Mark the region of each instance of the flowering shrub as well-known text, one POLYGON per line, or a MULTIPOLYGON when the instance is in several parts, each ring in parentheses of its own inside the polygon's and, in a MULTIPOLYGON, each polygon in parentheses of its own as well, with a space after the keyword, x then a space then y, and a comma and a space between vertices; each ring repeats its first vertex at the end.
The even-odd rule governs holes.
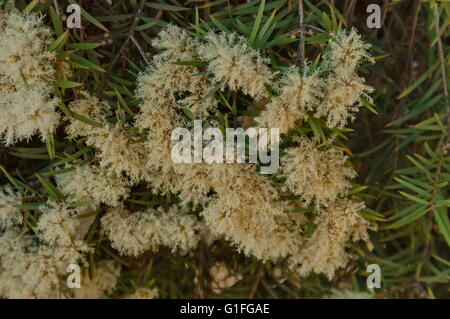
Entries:
MULTIPOLYGON (((352 162, 350 127, 365 108, 372 111, 374 89, 366 82, 360 69, 370 74, 375 60, 369 52, 371 47, 354 28, 338 25, 334 11, 327 30, 315 35, 308 33, 307 60, 299 53, 306 40, 284 36, 272 16, 263 18, 263 0, 250 27, 238 20, 236 30, 212 17, 208 24, 195 14, 192 25, 164 23, 157 19, 143 20, 158 26, 157 34, 147 35, 145 25, 138 28, 153 56, 146 54, 131 31, 126 40, 134 42, 141 56, 122 64, 132 78, 123 79, 111 73, 117 60, 94 43, 85 42, 82 30, 64 31, 55 5, 47 3, 39 5, 41 11, 48 10, 52 28, 45 25, 49 20, 29 7, 23 11, 7 6, 0 13, 0 100, 0 134, 5 155, 27 158, 32 163, 25 174, 0 166, 5 178, 0 189, 0 298, 152 298, 173 296, 198 296, 221 295, 239 285, 251 287, 246 277, 257 276, 256 288, 264 274, 271 277, 274 285, 297 290, 304 281, 332 282, 357 270, 364 272, 360 258, 371 254, 375 243, 370 238, 378 229, 377 221, 385 221, 383 215, 366 207, 365 202, 370 197, 355 180, 360 167, 352 162), (262 174, 265 163, 260 158, 255 162, 244 162, 190 163, 174 161, 172 132, 180 127, 193 134, 193 144, 204 143, 196 138, 194 121, 201 121, 204 127, 214 128, 226 135, 229 128, 278 129, 280 134, 278 171, 262 174), (80 267, 80 288, 69 287, 67 276, 70 264, 80 267), (300 42, 299 52, 291 51, 293 41, 300 42), (168 276, 168 264, 178 269, 168 276)), ((371 297, 367 293, 333 290, 319 295, 371 297)), ((245 157, 250 157, 249 139, 242 146, 245 157)), ((89 16, 95 26, 110 32, 102 23, 89 16)), ((251 289, 248 296, 253 298, 255 290, 251 289)), ((264 149, 268 155, 276 150, 264 149)), ((259 152, 265 147, 258 142, 259 152)))

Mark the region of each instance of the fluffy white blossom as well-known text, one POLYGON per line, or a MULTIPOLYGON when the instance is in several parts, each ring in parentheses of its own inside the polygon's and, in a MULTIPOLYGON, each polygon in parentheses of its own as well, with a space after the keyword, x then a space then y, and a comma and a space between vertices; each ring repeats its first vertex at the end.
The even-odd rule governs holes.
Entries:
POLYGON ((354 28, 350 31, 341 31, 333 35, 330 41, 328 50, 324 57, 324 67, 329 74, 323 83, 324 97, 322 101, 318 106, 314 115, 317 117, 325 117, 329 127, 336 127, 340 128, 344 127, 347 123, 355 118, 354 114, 358 111, 361 105, 361 98, 372 101, 369 95, 373 90, 373 88, 365 84, 365 80, 357 75, 357 67, 363 59, 367 59, 370 63, 375 61, 366 50, 371 46, 362 41, 360 36, 354 28))
POLYGON ((346 252, 347 243, 351 240, 355 242, 361 240, 369 242, 369 237, 367 232, 370 227, 369 222, 362 217, 358 212, 364 207, 363 203, 354 202, 348 199, 344 199, 336 202, 321 212, 315 221, 317 227, 313 234, 304 247, 296 254, 289 259, 301 276, 306 276, 312 272, 325 274, 331 281, 336 270, 346 265, 350 259, 351 255, 346 252))
POLYGON ((132 182, 137 182, 146 175, 147 151, 143 144, 139 141, 139 137, 137 137, 127 131, 124 123, 120 123, 114 124, 105 124, 105 126, 97 129, 87 136, 86 144, 96 148, 100 167, 109 170, 109 174, 119 176, 126 174, 132 182))
POLYGON ((64 195, 71 195, 75 201, 91 201, 96 206, 102 203, 111 206, 119 206, 120 200, 127 197, 129 193, 129 183, 125 178, 121 178, 105 169, 99 168, 98 166, 86 164, 64 174, 59 174, 55 176, 59 188, 64 195))
POLYGON ((341 151, 326 145, 322 145, 315 141, 311 141, 306 138, 297 139, 299 145, 287 149, 285 154, 281 160, 282 162, 283 172, 282 176, 286 179, 286 189, 301 197, 308 205, 312 202, 325 205, 336 200, 339 195, 344 195, 351 186, 349 179, 355 177, 356 173, 351 167, 344 166, 347 158, 341 151))
POLYGON ((208 61, 208 71, 213 78, 215 83, 221 84, 223 89, 227 87, 234 91, 239 90, 248 95, 258 100, 267 97, 266 86, 269 85, 273 74, 268 66, 269 60, 263 57, 258 50, 254 49, 248 45, 247 39, 234 33, 222 33, 218 34, 211 32, 205 36, 205 42, 200 48, 200 54, 203 60, 208 61))
POLYGON ((355 72, 360 63, 365 59, 369 62, 374 62, 373 58, 367 51, 371 46, 370 44, 363 42, 355 27, 350 30, 343 30, 334 34, 328 44, 328 50, 325 54, 323 59, 325 62, 325 66, 330 70, 334 70, 338 74, 351 73, 355 72))
POLYGON ((88 251, 87 247, 78 242, 71 246, 51 245, 53 246, 38 245, 31 236, 13 228, 6 231, 0 237, 0 283, 0 296, 7 298, 52 298, 65 298, 66 282, 60 278, 66 274, 66 269, 69 264, 77 264, 83 261, 83 253, 88 251))
POLYGON ((322 84, 321 80, 318 76, 317 72, 310 75, 301 75, 296 67, 291 67, 285 72, 280 80, 276 83, 278 95, 272 98, 265 108, 255 120, 261 127, 272 128, 279 128, 281 134, 287 134, 293 128, 295 123, 300 120, 306 120, 308 117, 308 111, 312 111, 319 102, 322 96, 322 84))
POLYGON ((232 164, 217 164, 211 167, 209 177, 217 195, 207 206, 202 213, 206 223, 214 235, 218 237, 223 237, 235 245, 238 250, 248 255, 252 255, 262 260, 275 260, 288 255, 295 251, 300 243, 302 238, 300 226, 305 222, 305 218, 300 214, 289 214, 285 212, 292 208, 287 203, 277 200, 279 195, 276 189, 270 184, 266 178, 257 172, 252 165, 232 164))
POLYGON ((113 247, 123 255, 137 256, 148 250, 155 251, 161 246, 169 247, 173 252, 178 251, 190 250, 196 247, 199 239, 197 219, 193 216, 187 214, 176 207, 172 207, 169 211, 165 211, 161 208, 157 209, 150 209, 140 212, 131 212, 122 207, 117 207, 109 210, 101 219, 102 232, 107 235, 113 247))
MULTIPOLYGON (((84 117, 100 124, 106 123, 106 119, 111 113, 110 106, 105 102, 98 99, 97 97, 86 92, 82 92, 80 97, 71 102, 69 106, 70 110, 84 117)), ((86 123, 73 117, 69 117, 69 124, 65 128, 66 133, 72 138, 76 138, 82 136, 86 136, 96 133, 97 127, 86 123)))
POLYGON ((62 203, 57 203, 53 201, 49 200, 45 205, 41 206, 40 210, 42 214, 36 226, 40 239, 45 242, 52 245, 57 245, 68 246, 72 245, 75 234, 80 222, 75 216, 76 212, 75 210, 67 208, 66 204, 62 203))
POLYGON ((14 192, 11 186, 7 185, 0 189, 0 229, 7 229, 14 225, 22 223, 22 217, 21 211, 19 207, 22 203, 22 196, 18 192, 14 192))
POLYGON ((56 60, 55 53, 47 50, 48 46, 52 41, 50 31, 42 26, 42 19, 34 13, 26 14, 13 10, 8 10, 0 12, 0 62, 0 111, 2 115, 0 119, 0 136, 4 144, 8 146, 20 140, 29 139, 35 134, 39 134, 42 140, 46 140, 48 134, 55 130, 59 121, 59 116, 56 110, 58 99, 51 96, 52 86, 55 79, 55 71, 54 64, 56 60))
POLYGON ((178 62, 199 60, 199 41, 189 35, 189 33, 185 30, 170 24, 160 32, 157 38, 152 42, 153 46, 162 52, 154 56, 152 64, 148 67, 146 71, 139 76, 138 83, 138 97, 144 101, 149 103, 155 108, 186 108, 196 115, 203 116, 218 103, 212 93, 214 86, 200 66, 182 65, 173 64, 178 62))

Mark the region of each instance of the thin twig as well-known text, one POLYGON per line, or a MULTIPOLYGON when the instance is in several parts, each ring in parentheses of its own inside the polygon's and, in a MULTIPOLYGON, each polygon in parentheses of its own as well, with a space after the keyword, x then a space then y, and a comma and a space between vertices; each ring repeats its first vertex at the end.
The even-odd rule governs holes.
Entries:
POLYGON ((260 266, 260 267, 256 276, 256 279, 253 285, 249 295, 248 294, 248 299, 253 299, 258 287, 262 277, 263 273, 263 266, 260 266))
POLYGON ((305 50, 304 29, 304 13, 303 0, 298 0, 298 8, 299 20, 300 34, 300 38, 298 50, 299 60, 301 65, 305 65, 305 50))
POLYGON ((58 2, 58 0, 54 0, 53 3, 54 1, 54 5, 57 16, 60 17, 60 10, 58 2))
POLYGON ((135 29, 138 24, 140 20, 140 16, 144 7, 146 0, 141 0, 135 15, 131 26, 127 36, 125 40, 117 53, 109 65, 104 77, 102 83, 101 87, 103 88, 110 75, 111 72, 114 66, 115 65, 125 49, 128 45, 130 41, 134 34, 135 29))
POLYGON ((405 25, 403 20, 397 12, 398 11, 393 10, 392 13, 392 15, 397 22, 397 28, 400 27, 402 31, 402 38, 404 38, 407 33, 407 29, 405 25))
MULTIPOLYGON (((144 60, 147 65, 151 64, 150 63, 150 61, 148 59, 148 57, 144 50, 138 41, 137 41, 135 36, 133 35, 129 38, 131 38, 131 40, 137 48, 144 60)), ((155 19, 157 20, 160 19, 163 13, 163 10, 158 10, 154 18, 155 19)))
MULTIPOLYGON (((436 33, 439 35, 437 40, 438 48, 438 53, 441 66, 441 73, 443 89, 445 97, 448 98, 448 94, 449 95, 446 81, 447 77, 446 76, 445 61, 443 48, 440 32, 439 20, 436 21, 435 27, 436 33)), ((449 117, 448 119, 450 122, 450 108, 448 108, 449 117)))
MULTIPOLYGON (((413 57, 414 47, 416 31, 417 27, 418 19, 421 7, 421 3, 420 0, 417 1, 417 6, 414 17, 413 22, 413 26, 412 28, 411 35, 408 47, 409 57, 408 65, 412 71, 413 69, 412 63, 413 57)), ((411 82, 413 72, 409 72, 409 82, 411 82)))
POLYGON ((381 26, 382 24, 383 26, 386 19, 387 14, 389 6, 389 0, 384 0, 383 10, 381 22, 381 26))
POLYGON ((205 264, 204 248, 204 244, 202 240, 199 243, 199 261, 197 283, 196 282, 195 294, 197 298, 202 298, 204 295, 204 289, 203 276, 205 264))
POLYGON ((150 63, 143 49, 134 36, 133 34, 131 37, 131 39, 132 41, 137 48, 144 60, 147 65, 151 64, 150 63))
POLYGON ((345 11, 345 16, 349 25, 351 25, 352 16, 355 8, 356 2, 356 0, 351 0, 350 4, 347 8, 346 13, 345 11))
MULTIPOLYGON (((438 53, 441 69, 441 77, 444 95, 447 103, 449 103, 449 98, 448 100, 449 95, 447 85, 447 81, 445 65, 444 51, 440 34, 440 22, 438 9, 436 6, 435 11, 436 17, 435 30, 438 37, 437 41, 438 49, 438 53)), ((446 142, 444 146, 444 152, 445 156, 450 150, 450 104, 447 107, 447 137, 446 142)))
POLYGON ((418 20, 419 15, 421 7, 421 5, 420 0, 417 1, 417 6, 416 11, 414 16, 413 25, 411 33, 410 41, 408 46, 408 50, 411 52, 413 48, 415 37, 418 20))
MULTIPOLYGON (((389 0, 384 0, 382 12, 381 21, 381 26, 385 26, 384 25, 386 18, 389 6, 389 0)), ((382 28, 376 28, 376 35, 377 37, 379 33, 381 29, 382 28)))

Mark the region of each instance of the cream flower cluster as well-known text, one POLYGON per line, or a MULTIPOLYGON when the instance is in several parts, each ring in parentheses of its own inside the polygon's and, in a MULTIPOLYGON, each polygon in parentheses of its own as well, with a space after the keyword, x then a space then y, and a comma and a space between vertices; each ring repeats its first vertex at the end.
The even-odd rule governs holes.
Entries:
POLYGON ((316 141, 311 141, 307 139, 296 139, 298 142, 298 146, 288 148, 285 155, 282 159, 283 172, 282 174, 285 178, 286 189, 297 195, 301 196, 305 201, 307 205, 313 202, 318 206, 323 205, 327 206, 329 202, 334 202, 339 196, 344 195, 351 186, 349 179, 355 177, 356 173, 352 168, 345 165, 347 158, 340 150, 325 145, 321 145, 316 141))
POLYGON ((21 210, 19 206, 22 204, 22 197, 20 193, 14 192, 11 186, 7 185, 0 190, 0 229, 6 229, 11 227, 22 223, 22 219, 21 210))
POLYGON ((363 203, 358 203, 345 199, 336 202, 320 212, 316 220, 317 228, 313 234, 308 240, 304 248, 292 257, 291 260, 294 264, 300 264, 298 271, 301 276, 305 276, 313 272, 325 274, 330 280, 334 276, 335 270, 347 264, 351 256, 345 251, 348 240, 356 241, 360 240, 369 241, 367 230, 371 227, 368 222, 357 213, 364 207, 363 203))
MULTIPOLYGON (((0 282, 0 296, 10 298, 62 298, 67 297, 66 281, 62 279, 69 264, 82 264, 86 261, 85 256, 91 250, 83 240, 78 230, 81 223, 79 219, 75 218, 76 212, 63 203, 56 203, 50 200, 40 207, 41 215, 35 227, 36 236, 26 233, 16 226, 3 228, 0 237, 0 282)), ((15 206, 11 203, 9 209, 15 206)), ((1 211, 9 208, 2 207, 1 211)))
POLYGON ((129 183, 124 179, 122 179, 104 169, 94 165, 87 164, 76 168, 68 173, 57 175, 55 177, 59 188, 64 195, 71 196, 73 200, 81 202, 86 201, 90 201, 96 206, 103 204, 115 207, 119 205, 122 199, 127 197, 129 193, 129 183))
POLYGON ((354 113, 358 111, 361 104, 361 98, 373 101, 368 94, 372 92, 373 88, 365 84, 364 78, 358 76, 356 72, 357 66, 365 59, 370 62, 374 62, 373 58, 366 51, 370 46, 362 41, 355 29, 352 29, 349 33, 341 32, 337 34, 330 40, 329 49, 324 56, 325 68, 329 73, 324 83, 324 98, 321 104, 317 108, 315 116, 320 117, 325 117, 329 127, 336 127, 341 128, 345 126, 349 120, 354 120, 354 113))
POLYGON ((208 72, 212 77, 214 83, 221 84, 222 89, 228 87, 233 91, 242 90, 242 92, 258 100, 267 96, 266 86, 270 84, 271 79, 273 75, 267 65, 269 60, 262 57, 258 51, 253 49, 247 45, 247 39, 234 33, 224 33, 218 34, 212 33, 208 33, 205 39, 205 43, 200 47, 199 54, 202 60, 208 61, 208 72))
POLYGON ((202 214, 212 233, 219 237, 223 237, 233 243, 237 248, 248 256, 252 255, 262 260, 276 260, 281 257, 286 257, 300 245, 301 241, 302 224, 307 221, 302 214, 289 214, 285 212, 292 208, 289 204, 278 201, 279 194, 266 178, 258 173, 252 165, 242 166, 244 164, 232 164, 222 165, 218 164, 210 168, 210 173, 207 177, 212 183, 217 194, 205 208, 202 214))
POLYGON ((42 26, 42 20, 37 14, 27 14, 8 10, 0 12, 0 62, 0 110, 1 114, 0 121, 0 136, 3 144, 7 146, 24 139, 30 139, 34 134, 39 134, 42 140, 46 140, 49 133, 55 130, 59 122, 59 116, 56 111, 58 99, 51 96, 53 84, 55 80, 55 68, 56 56, 54 52, 49 52, 48 47, 53 40, 49 30, 42 26))
POLYGON ((195 114, 204 115, 213 107, 217 104, 213 92, 214 86, 200 66, 196 68, 196 72, 192 72, 192 68, 187 66, 173 64, 177 62, 194 61, 200 59, 200 43, 191 37, 186 30, 170 25, 167 28, 160 32, 159 37, 153 41, 153 46, 158 49, 163 50, 161 54, 154 56, 152 65, 148 68, 146 72, 141 74, 139 80, 140 86, 137 94, 142 97, 146 96, 146 102, 152 104, 156 107, 157 105, 172 104, 178 108, 186 108, 195 114))
POLYGON ((187 214, 184 210, 173 207, 167 212, 161 209, 151 209, 141 212, 131 212, 122 207, 111 209, 101 218, 102 230, 109 238, 114 248, 124 255, 137 256, 148 250, 156 250, 161 246, 170 247, 173 252, 179 250, 184 251, 192 249, 196 247, 199 239, 198 232, 198 224, 195 217, 187 214))
POLYGON ((283 75, 281 79, 276 84, 276 88, 279 93, 277 96, 273 97, 271 101, 266 105, 266 109, 262 111, 261 115, 254 120, 261 126, 269 128, 274 127, 279 128, 281 134, 287 134, 294 126, 297 121, 307 119, 308 117, 308 111, 312 111, 314 106, 318 104, 323 95, 322 88, 322 83, 317 72, 309 75, 301 75, 295 67, 290 67, 283 75))
MULTIPOLYGON (((330 41, 327 58, 333 60, 323 62, 323 68, 313 71, 308 68, 301 73, 294 67, 288 68, 278 81, 273 80, 268 61, 262 57, 258 51, 248 46, 244 39, 233 34, 209 33, 202 39, 187 40, 189 34, 170 25, 155 41, 155 46, 162 51, 138 82, 138 96, 141 102, 137 123, 139 127, 148 131, 146 144, 149 154, 147 164, 151 177, 148 181, 157 193, 170 191, 179 195, 182 205, 190 203, 204 207, 200 214, 210 233, 217 238, 224 238, 233 244, 239 251, 263 260, 279 260, 287 257, 290 264, 302 277, 314 271, 332 277, 336 269, 344 266, 350 258, 345 249, 349 240, 368 240, 367 230, 370 224, 358 214, 365 205, 345 198, 347 191, 351 186, 349 179, 355 176, 354 170, 346 165, 347 159, 340 150, 331 146, 331 141, 321 144, 305 137, 295 138, 282 159, 282 171, 280 177, 284 179, 282 189, 274 187, 268 179, 258 173, 253 164, 174 164, 170 155, 171 144, 170 133, 174 128, 187 123, 177 110, 180 100, 174 85, 167 82, 153 82, 160 73, 173 74, 183 72, 183 76, 189 78, 201 72, 204 65, 177 65, 173 61, 191 61, 195 58, 206 63, 209 84, 204 86, 204 91, 209 91, 211 85, 217 85, 223 90, 239 91, 257 100, 267 98, 266 109, 254 120, 262 127, 278 127, 283 134, 287 134, 294 126, 297 121, 306 120, 311 116, 321 116, 318 111, 330 97, 330 93, 323 83, 337 75, 330 73, 332 62, 343 58, 343 67, 333 69, 340 77, 351 76, 357 79, 356 68, 362 58, 369 57, 366 52, 367 47, 354 31, 337 33, 330 41), (287 213, 295 207, 304 207, 314 203, 317 228, 311 239, 303 234, 310 220, 303 214, 287 213), (279 200, 284 190, 299 196, 300 200, 296 202, 279 200), (269 99, 266 90, 270 84, 277 94, 269 99), (342 234, 335 234, 334 230, 340 227, 342 234), (166 41, 171 38, 170 46, 166 41)), ((364 90, 354 91, 351 99, 344 100, 338 108, 329 107, 326 116, 330 127, 339 126, 350 118, 356 101, 371 90, 366 86, 364 90), (340 119, 338 124, 333 122, 336 117, 340 119)), ((205 112, 195 114, 204 118, 205 112)), ((346 82, 341 82, 341 86, 345 89, 346 82)))
POLYGON ((363 42, 354 28, 349 31, 340 31, 332 36, 324 55, 322 64, 319 70, 311 70, 309 65, 301 74, 293 68, 289 68, 280 82, 275 86, 279 93, 267 106, 256 121, 263 127, 279 127, 282 134, 286 134, 294 125, 298 121, 305 121, 310 117, 325 118, 328 128, 342 128, 355 118, 354 114, 360 109, 362 98, 372 101, 369 95, 374 89, 365 84, 365 80, 357 75, 357 67, 364 60, 375 62, 366 50, 371 46, 363 42))
POLYGON ((114 183, 120 187, 117 195, 111 194, 113 197, 124 193, 123 188, 119 186, 118 178, 122 178, 124 174, 128 176, 133 183, 139 181, 145 174, 146 150, 134 135, 127 130, 128 128, 127 124, 121 121, 114 124, 107 121, 107 118, 110 113, 110 108, 108 104, 87 93, 83 92, 81 97, 74 100, 69 106, 72 111, 93 121, 97 124, 89 124, 81 121, 75 118, 69 118, 69 125, 66 126, 66 133, 72 138, 84 137, 88 146, 94 147, 97 151, 97 156, 100 168, 104 169, 103 175, 118 180, 114 183))
POLYGON ((121 269, 120 264, 112 260, 103 260, 92 266, 92 273, 87 270, 87 255, 93 251, 84 240, 87 231, 85 223, 86 218, 82 216, 83 210, 70 208, 65 202, 57 203, 51 200, 40 206, 39 211, 39 217, 34 228, 35 236, 21 227, 23 216, 23 212, 20 206, 23 196, 12 191, 12 186, 6 185, 0 192, 0 283, 0 297, 5 298, 73 298, 92 299, 105 298, 115 290, 121 269), (68 289, 66 282, 68 274, 67 269, 70 264, 82 266, 82 275, 80 279, 80 288, 68 289))

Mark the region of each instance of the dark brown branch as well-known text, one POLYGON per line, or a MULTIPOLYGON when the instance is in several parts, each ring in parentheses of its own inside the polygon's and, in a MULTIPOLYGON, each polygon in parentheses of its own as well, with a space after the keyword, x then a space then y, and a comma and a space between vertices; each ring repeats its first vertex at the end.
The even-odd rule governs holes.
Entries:
POLYGON ((147 56, 146 55, 143 49, 134 36, 135 35, 131 36, 131 39, 134 44, 137 48, 144 60, 147 65, 151 64, 150 63, 147 56))
POLYGON ((263 266, 261 265, 257 272, 255 281, 250 292, 248 296, 248 299, 253 299, 263 275, 263 266))
POLYGON ((103 78, 102 84, 101 87, 103 88, 111 73, 114 66, 115 65, 125 49, 128 45, 134 34, 135 29, 138 24, 140 20, 140 16, 144 7, 146 1, 145 0, 141 0, 140 2, 132 23, 129 31, 125 40, 117 53, 109 65, 107 70, 103 78))
POLYGON ((305 50, 304 29, 304 13, 303 0, 298 0, 298 8, 299 20, 300 34, 300 38, 298 50, 298 53, 300 64, 304 66, 306 62, 305 59, 305 50))
POLYGON ((446 124, 447 126, 447 135, 446 142, 444 146, 444 155, 447 155, 450 150, 450 115, 449 94, 447 84, 447 79, 445 66, 446 66, 445 62, 444 53, 440 31, 440 22, 438 9, 436 6, 435 10, 436 18, 435 29, 437 37, 438 36, 437 40, 438 50, 439 62, 440 60, 442 86, 445 98, 445 102, 447 103, 447 110, 446 108, 447 116, 446 124))

